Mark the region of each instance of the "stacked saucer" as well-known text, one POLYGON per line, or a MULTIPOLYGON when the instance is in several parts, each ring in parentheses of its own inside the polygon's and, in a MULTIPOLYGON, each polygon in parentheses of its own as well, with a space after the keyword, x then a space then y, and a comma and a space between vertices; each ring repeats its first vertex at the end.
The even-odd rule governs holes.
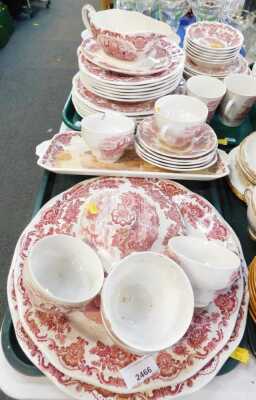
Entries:
POLYGON ((222 79, 231 73, 246 73, 248 70, 248 64, 239 53, 243 43, 243 36, 241 32, 231 26, 221 23, 204 21, 190 25, 186 33, 184 48, 186 53, 185 72, 186 76, 200 75, 204 74, 216 77, 222 79))
POLYGON ((97 95, 89 90, 81 81, 79 73, 78 73, 73 77, 72 94, 72 100, 75 108, 78 113, 83 118, 91 114, 95 113, 100 112, 104 113, 108 111, 114 111, 122 113, 128 117, 136 120, 137 123, 142 120, 147 116, 152 115, 154 111, 154 101, 150 100, 149 101, 135 102, 134 103, 128 102, 118 102, 107 99, 97 95))
POLYGON ((139 124, 137 129, 137 133, 135 141, 135 148, 138 155, 145 161, 158 167, 179 172, 187 172, 205 169, 216 163, 217 159, 217 148, 218 144, 216 135, 212 128, 205 123, 190 129, 193 136, 193 140, 190 140, 190 144, 188 146, 184 141, 184 146, 180 146, 175 148, 169 145, 165 142, 161 140, 161 136, 154 117, 148 117, 139 124))
POLYGON ((161 38, 145 57, 140 57, 134 61, 125 61, 106 54, 89 32, 87 30, 83 36, 83 42, 78 49, 78 53, 79 75, 74 78, 73 83, 72 96, 73 102, 77 112, 83 117, 93 112, 103 112, 111 110, 122 112, 127 116, 133 118, 138 122, 147 116, 153 114, 153 105, 155 100, 167 94, 172 93, 177 89, 183 75, 185 57, 184 52, 180 47, 169 38, 165 37, 161 38))

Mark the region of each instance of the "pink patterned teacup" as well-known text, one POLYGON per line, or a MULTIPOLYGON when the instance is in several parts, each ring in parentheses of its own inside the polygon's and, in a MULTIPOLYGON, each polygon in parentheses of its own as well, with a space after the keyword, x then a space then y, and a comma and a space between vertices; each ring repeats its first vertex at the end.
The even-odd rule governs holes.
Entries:
POLYGON ((213 77, 207 76, 202 76, 194 76, 187 80, 187 91, 188 95, 195 97, 199 99, 205 103, 209 110, 207 121, 209 122, 213 116, 222 99, 226 92, 226 87, 224 83, 218 79, 213 77))
POLYGON ((109 55, 121 60, 128 61, 134 61, 140 56, 146 56, 149 51, 158 43, 161 38, 166 37, 170 38, 173 42, 179 43, 179 38, 166 23, 161 22, 137 12, 117 9, 111 9, 97 12, 92 6, 87 4, 82 8, 82 17, 85 25, 92 34, 104 51, 109 55))
POLYGON ((120 113, 114 112, 106 112, 105 114, 99 113, 89 115, 82 120, 82 133, 85 141, 93 154, 99 162, 109 163, 113 163, 119 160, 122 156, 127 148, 131 146, 134 139, 135 123, 132 119, 125 116, 120 113))

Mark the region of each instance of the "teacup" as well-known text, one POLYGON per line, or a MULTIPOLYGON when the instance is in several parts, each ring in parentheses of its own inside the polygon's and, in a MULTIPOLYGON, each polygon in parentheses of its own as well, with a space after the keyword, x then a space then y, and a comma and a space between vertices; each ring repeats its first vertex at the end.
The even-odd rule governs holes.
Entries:
POLYGON ((218 79, 213 77, 207 76, 194 76, 189 78, 186 83, 187 87, 187 91, 188 95, 195 97, 199 99, 205 103, 208 109, 208 116, 207 121, 209 122, 213 116, 222 99, 226 92, 226 88, 224 84, 218 79))
POLYGON ((159 131, 160 138, 170 146, 178 149, 182 149, 190 144, 193 139, 194 132, 194 128, 206 122, 208 114, 208 110, 205 104, 200 100, 192 96, 180 95, 169 95, 163 97, 156 101, 155 106, 155 118, 159 131))
POLYGON ((85 5, 82 10, 82 16, 84 24, 91 32, 98 43, 107 54, 124 61, 133 61, 142 56, 146 56, 151 49, 156 46, 160 39, 164 37, 168 37, 173 41, 179 44, 179 38, 166 23, 161 22, 137 12, 118 9, 111 9, 97 12, 91 5, 85 5))
POLYGON ((105 280, 104 286, 101 295, 101 311, 106 329, 113 341, 123 348, 136 354, 145 354, 159 351, 168 348, 181 339, 187 330, 191 322, 194 310, 194 300, 192 287, 186 275, 174 261, 163 255, 152 252, 139 252, 130 255, 122 259, 119 263, 115 265, 112 271, 105 280))
POLYGON ((242 74, 232 74, 224 79, 224 84, 226 85, 227 91, 225 96, 220 106, 220 118, 223 123, 228 126, 232 127, 239 126, 243 121, 249 112, 252 106, 256 100, 256 80, 253 76, 242 74))
POLYGON ((25 277, 29 288, 39 301, 64 307, 66 309, 70 309, 82 307, 91 301, 100 291, 102 287, 104 279, 104 270, 100 259, 95 251, 80 239, 67 235, 59 234, 48 236, 40 240, 34 245, 29 254, 28 259, 25 277))
POLYGON ((179 236, 170 239, 168 245, 168 252, 171 258, 172 258, 179 263, 186 273, 190 280, 194 291, 195 301, 195 307, 201 307, 206 306, 214 299, 214 295, 216 291, 224 289, 230 286, 237 277, 240 267, 240 259, 236 254, 225 247, 218 241, 209 241, 203 238, 188 236, 179 236))
POLYGON ((91 151, 99 162, 110 163, 118 161, 124 153, 127 148, 132 144, 134 139, 135 123, 132 119, 116 112, 107 112, 104 114, 100 113, 92 114, 84 118, 81 123, 82 129, 82 134, 85 141, 91 151))

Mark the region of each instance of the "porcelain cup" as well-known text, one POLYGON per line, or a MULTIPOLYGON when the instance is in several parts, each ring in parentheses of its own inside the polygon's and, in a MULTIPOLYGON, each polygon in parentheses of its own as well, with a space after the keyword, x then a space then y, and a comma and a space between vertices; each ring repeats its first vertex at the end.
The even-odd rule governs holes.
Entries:
POLYGON ((123 10, 119 9, 110 9, 97 12, 91 5, 85 5, 82 10, 82 16, 84 24, 91 32, 98 43, 107 54, 121 60, 128 61, 134 61, 142 56, 145 57, 150 50, 155 47, 161 38, 167 37, 179 44, 179 38, 168 25, 162 22, 134 11, 123 10))
POLYGON ((106 329, 112 339, 120 346, 136 354, 146 354, 159 351, 168 348, 181 339, 187 330, 191 322, 194 310, 194 300, 192 287, 185 273, 174 261, 163 255, 152 252, 139 252, 127 256, 114 266, 113 271, 106 277, 101 296, 101 311, 106 329))
POLYGON ((190 236, 181 236, 171 238, 168 244, 168 250, 170 257, 174 258, 179 263, 186 273, 190 280, 194 291, 195 301, 195 307, 201 307, 206 306, 214 299, 214 295, 216 291, 224 289, 230 286, 234 281, 236 279, 240 269, 240 258, 234 253, 225 247, 218 241, 208 241, 207 239, 190 236))
POLYGON ((226 85, 227 91, 225 97, 224 97, 220 106, 220 118, 223 123, 228 126, 233 127, 239 126, 243 121, 249 112, 252 106, 256 100, 256 80, 253 76, 242 74, 232 74, 224 79, 224 84, 226 85))
POLYGON ((213 77, 207 76, 203 76, 197 75, 199 76, 194 76, 188 79, 186 83, 187 87, 187 94, 197 98, 204 102, 208 109, 208 116, 207 121, 209 122, 212 118, 214 114, 222 99, 226 92, 226 86, 218 79, 213 77))
POLYGON ((83 307, 93 299, 101 290, 104 279, 104 270, 100 259, 94 250, 80 239, 67 235, 59 234, 47 236, 36 243, 29 253, 26 271, 26 280, 29 288, 37 302, 51 304, 64 307, 66 310, 83 307))
POLYGON ((256 186, 252 186, 247 188, 246 189, 244 193, 245 200, 247 204, 247 216, 249 227, 249 233, 252 239, 256 240, 256 186))
POLYGON ((107 112, 104 114, 100 113, 92 114, 84 118, 81 124, 83 137, 86 143, 98 161, 105 163, 112 163, 118 161, 124 153, 127 148, 132 144, 134 139, 135 123, 132 119, 125 116, 120 113, 114 112, 107 112))
POLYGON ((159 135, 160 139, 173 148, 177 148, 178 150, 182 150, 188 146, 190 146, 194 136, 195 128, 206 122, 208 114, 207 106, 200 100, 192 96, 180 95, 168 95, 157 100, 155 104, 155 120, 159 130, 159 135))

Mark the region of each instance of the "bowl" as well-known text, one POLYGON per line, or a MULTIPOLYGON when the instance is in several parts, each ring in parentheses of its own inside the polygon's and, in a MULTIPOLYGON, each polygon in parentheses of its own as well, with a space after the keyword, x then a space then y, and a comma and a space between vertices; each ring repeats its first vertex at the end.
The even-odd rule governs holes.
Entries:
POLYGON ((127 148, 132 144, 134 139, 135 123, 132 119, 125 116, 120 113, 114 112, 107 112, 104 114, 100 113, 92 114, 84 118, 81 123, 82 134, 85 141, 91 151, 99 162, 110 163, 118 161, 124 153, 127 148))
POLYGON ((38 241, 31 250, 28 257, 27 274, 29 284, 32 288, 41 298, 50 303, 67 307, 73 307, 82 306, 88 303, 99 293, 102 287, 104 279, 104 273, 101 261, 94 250, 80 239, 71 236, 59 234, 48 236, 38 241))
POLYGON ((155 106, 155 118, 160 137, 168 146, 179 148, 181 143, 182 147, 184 142, 190 144, 193 138, 194 128, 199 126, 206 121, 208 114, 208 108, 202 101, 192 96, 180 95, 169 95, 163 97, 156 101, 155 106))
POLYGON ((182 338, 191 323, 194 309, 194 300, 192 287, 186 275, 174 261, 163 255, 152 252, 139 252, 130 255, 120 261, 106 279, 101 296, 101 310, 103 317, 103 322, 112 339, 127 350, 137 354, 146 354, 159 351, 168 348, 182 338))
POLYGON ((156 46, 160 39, 164 37, 168 37, 175 43, 179 44, 179 38, 167 24, 144 15, 138 12, 118 9, 111 9, 97 12, 91 5, 85 5, 82 10, 82 16, 84 24, 89 30, 102 48, 107 54, 121 60, 128 61, 133 61, 142 56, 146 56, 151 49, 156 46))
POLYGON ((188 236, 178 236, 170 239, 168 243, 168 250, 170 257, 173 257, 181 266, 186 273, 190 280, 194 291, 195 299, 195 305, 198 307, 202 307, 206 306, 214 299, 214 295, 217 290, 221 290, 230 286, 237 277, 240 267, 241 262, 239 257, 233 252, 228 249, 218 241, 213 240, 209 241, 203 238, 188 236))

